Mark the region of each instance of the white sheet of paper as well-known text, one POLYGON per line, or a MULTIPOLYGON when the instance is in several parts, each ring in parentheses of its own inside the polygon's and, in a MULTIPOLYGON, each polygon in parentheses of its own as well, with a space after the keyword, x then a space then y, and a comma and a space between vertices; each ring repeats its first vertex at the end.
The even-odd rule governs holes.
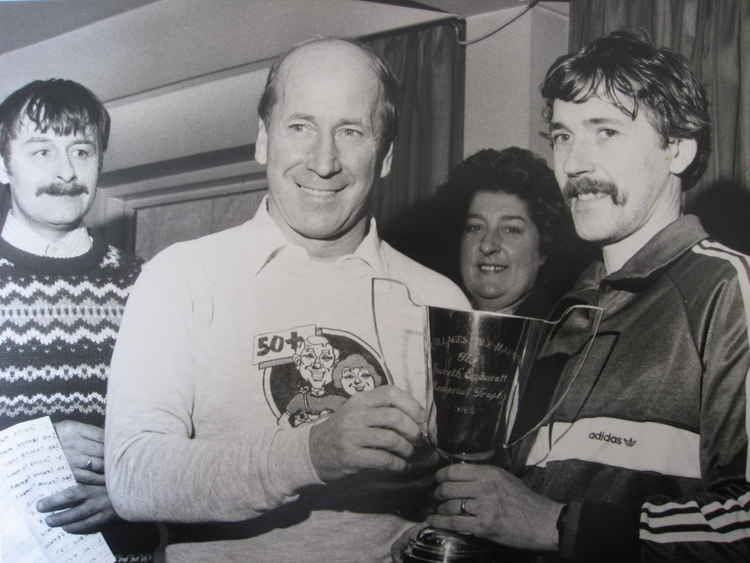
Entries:
POLYGON ((36 511, 36 503, 40 499, 75 485, 75 480, 49 417, 44 417, 14 425, 0 432, 0 512, 4 515, 0 538, 0 563, 12 562, 27 563, 113 563, 115 558, 100 533, 81 535, 67 533, 61 528, 50 528, 44 521, 45 515, 36 511))

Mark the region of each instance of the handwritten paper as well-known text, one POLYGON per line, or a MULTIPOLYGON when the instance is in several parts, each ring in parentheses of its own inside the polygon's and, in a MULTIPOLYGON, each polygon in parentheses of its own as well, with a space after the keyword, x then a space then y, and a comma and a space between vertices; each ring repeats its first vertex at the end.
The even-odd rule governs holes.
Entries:
POLYGON ((100 533, 83 535, 69 534, 59 527, 51 528, 45 522, 46 515, 35 510, 37 501, 75 485, 76 481, 71 471, 49 417, 43 417, 15 425, 0 432, 0 512, 3 516, 0 531, 0 563, 113 563, 115 558, 100 533))

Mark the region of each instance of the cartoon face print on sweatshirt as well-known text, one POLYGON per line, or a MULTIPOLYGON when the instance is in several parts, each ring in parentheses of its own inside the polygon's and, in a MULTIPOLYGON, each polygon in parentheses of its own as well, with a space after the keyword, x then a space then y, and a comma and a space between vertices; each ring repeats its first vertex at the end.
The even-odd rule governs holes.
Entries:
POLYGON ((335 411, 350 397, 358 393, 365 392, 390 382, 378 355, 366 342, 349 332, 309 325, 284 330, 259 334, 255 336, 254 361, 263 377, 263 388, 267 403, 280 424, 288 424, 294 427, 314 421, 335 411))

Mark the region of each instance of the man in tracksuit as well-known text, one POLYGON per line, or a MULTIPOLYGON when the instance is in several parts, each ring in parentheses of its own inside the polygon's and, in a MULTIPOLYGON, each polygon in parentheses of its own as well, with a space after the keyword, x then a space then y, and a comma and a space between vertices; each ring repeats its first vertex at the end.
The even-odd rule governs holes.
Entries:
POLYGON ((748 450, 750 374, 748 258, 709 239, 696 217, 681 214, 682 191, 695 183, 705 169, 710 147, 710 124, 705 93, 683 57, 627 32, 615 32, 596 40, 578 52, 559 58, 547 73, 543 87, 556 176, 581 238, 601 245, 601 259, 584 272, 566 301, 591 303, 604 308, 604 316, 586 362, 576 377, 569 361, 548 404, 520 405, 542 410, 562 400, 549 419, 521 445, 521 478, 496 467, 465 464, 449 466, 438 473, 438 513, 429 523, 469 533, 530 552, 530 559, 589 561, 750 561, 750 464, 748 450))

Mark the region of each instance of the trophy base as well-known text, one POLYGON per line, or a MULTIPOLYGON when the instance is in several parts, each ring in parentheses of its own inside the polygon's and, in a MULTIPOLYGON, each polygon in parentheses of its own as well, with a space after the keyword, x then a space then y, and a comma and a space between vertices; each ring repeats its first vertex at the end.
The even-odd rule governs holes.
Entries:
POLYGON ((402 563, 497 563, 501 562, 501 547, 491 542, 473 536, 461 534, 446 530, 428 527, 422 530, 417 537, 409 541, 402 554, 402 563))

